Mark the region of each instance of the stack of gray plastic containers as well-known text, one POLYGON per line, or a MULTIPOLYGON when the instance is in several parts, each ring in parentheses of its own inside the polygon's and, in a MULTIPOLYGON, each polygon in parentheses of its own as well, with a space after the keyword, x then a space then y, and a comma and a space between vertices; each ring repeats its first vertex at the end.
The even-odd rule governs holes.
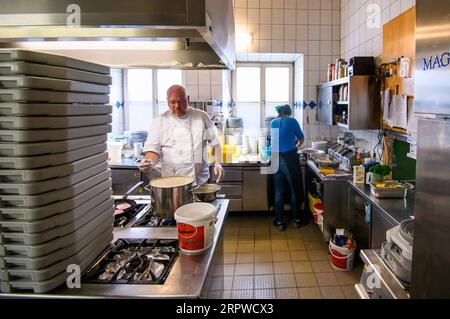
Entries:
POLYGON ((1 292, 28 291, 39 293, 47 292, 65 283, 69 275, 68 266, 83 271, 108 245, 112 239, 113 203, 110 174, 107 162, 107 135, 111 130, 111 107, 109 103, 109 87, 111 80, 108 67, 61 56, 20 50, 0 50, 0 288, 1 292))

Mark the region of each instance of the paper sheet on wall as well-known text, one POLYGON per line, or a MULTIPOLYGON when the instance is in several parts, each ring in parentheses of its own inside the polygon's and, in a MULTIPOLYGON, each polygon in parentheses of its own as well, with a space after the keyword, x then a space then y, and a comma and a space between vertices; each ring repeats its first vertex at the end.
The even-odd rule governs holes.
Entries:
POLYGON ((407 131, 413 133, 417 133, 418 127, 418 118, 414 112, 414 105, 412 97, 411 99, 408 99, 408 118, 407 131))
POLYGON ((383 115, 383 121, 388 124, 391 125, 392 125, 389 119, 390 113, 390 106, 391 94, 389 89, 386 90, 381 92, 381 99, 383 115))
POLYGON ((408 112, 407 97, 408 96, 400 95, 394 95, 392 98, 392 102, 390 110, 390 119, 392 122, 392 126, 404 129, 407 129, 408 112))

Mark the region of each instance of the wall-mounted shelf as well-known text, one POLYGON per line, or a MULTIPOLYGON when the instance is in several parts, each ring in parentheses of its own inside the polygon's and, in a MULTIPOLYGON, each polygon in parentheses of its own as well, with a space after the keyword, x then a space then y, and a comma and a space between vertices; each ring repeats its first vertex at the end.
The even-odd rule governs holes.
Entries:
POLYGON ((319 122, 337 126, 352 130, 378 129, 380 124, 379 95, 375 76, 352 76, 329 82, 323 83, 318 86, 318 120, 319 122), (340 95, 340 90, 342 93, 343 85, 345 85, 344 90, 348 100, 342 100, 342 95, 340 95), (343 124, 344 120, 348 124, 343 124))

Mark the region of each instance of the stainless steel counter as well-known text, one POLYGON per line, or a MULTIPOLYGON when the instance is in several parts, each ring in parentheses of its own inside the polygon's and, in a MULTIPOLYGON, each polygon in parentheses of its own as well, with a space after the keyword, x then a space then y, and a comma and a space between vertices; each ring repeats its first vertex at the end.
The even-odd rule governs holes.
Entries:
MULTIPOLYGON (((16 293, 0 294, 1 298, 10 297, 15 298, 19 297, 34 298, 154 298, 204 298, 207 292, 208 282, 214 270, 215 262, 223 252, 223 229, 228 213, 229 200, 218 200, 212 204, 218 205, 217 221, 215 225, 214 242, 211 248, 200 254, 194 255, 189 255, 181 253, 175 262, 164 284, 160 285, 130 284, 81 284, 81 289, 58 288, 46 294, 30 294, 16 293)), ((177 231, 176 227, 159 228, 132 228, 131 225, 143 214, 138 214, 126 227, 114 229, 114 241, 120 238, 177 239, 177 231)))
POLYGON ((407 219, 409 219, 414 216, 415 204, 415 190, 409 190, 407 194, 406 198, 402 199, 378 198, 374 196, 370 193, 370 185, 361 184, 356 184, 352 181, 348 181, 349 185, 361 195, 365 199, 378 209, 384 216, 386 218, 394 224, 396 225, 407 219))

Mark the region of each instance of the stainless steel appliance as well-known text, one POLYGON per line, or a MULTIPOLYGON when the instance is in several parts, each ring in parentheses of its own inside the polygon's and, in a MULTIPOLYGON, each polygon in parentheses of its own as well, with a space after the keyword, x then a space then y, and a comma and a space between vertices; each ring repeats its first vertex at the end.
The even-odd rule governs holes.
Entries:
POLYGON ((197 1, 183 0, 162 1, 158 0, 136 0, 129 4, 119 0, 108 0, 106 10, 103 2, 80 0, 74 5, 67 1, 53 0, 20 0, 12 2, 1 0, 0 4, 2 17, 0 21, 0 47, 9 48, 22 48, 46 51, 118 67, 137 67, 135 66, 215 69, 233 69, 235 62, 235 30, 232 0, 201 0, 197 1), (71 42, 68 49, 64 49, 60 42, 71 42), (90 41, 93 45, 86 45, 83 41, 90 41))
POLYGON ((415 78, 415 97, 414 106, 415 112, 420 113, 432 114, 435 119, 425 119, 419 120, 418 133, 416 200, 414 244, 414 253, 412 265, 412 277, 411 298, 450 298, 450 277, 448 273, 450 266, 450 250, 446 248, 450 240, 450 213, 449 209, 450 199, 450 144, 449 140, 450 132, 450 83, 448 79, 450 75, 450 38, 448 34, 448 17, 450 13, 450 8, 446 0, 417 0, 416 53, 415 78))

